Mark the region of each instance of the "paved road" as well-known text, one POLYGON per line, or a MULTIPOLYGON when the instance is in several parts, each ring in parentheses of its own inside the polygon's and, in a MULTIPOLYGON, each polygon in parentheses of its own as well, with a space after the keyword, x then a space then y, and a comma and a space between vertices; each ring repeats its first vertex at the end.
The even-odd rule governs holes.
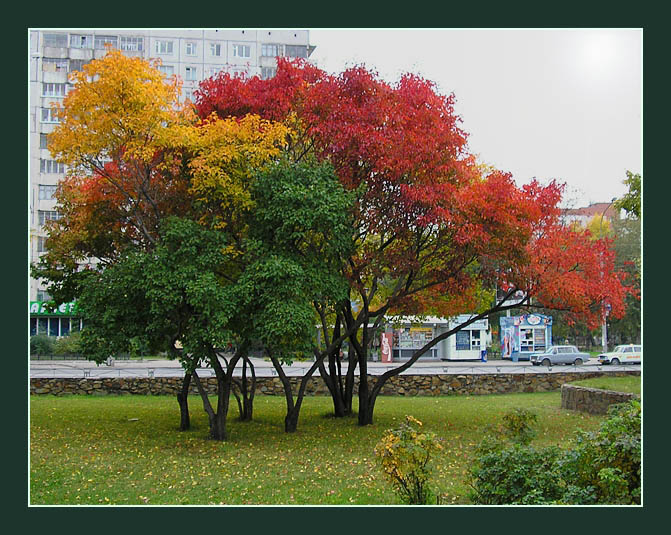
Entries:
MULTIPOLYGON (((154 377, 180 377, 184 372, 177 361, 163 360, 117 360, 109 365, 100 365, 84 360, 30 360, 30 378, 73 378, 154 377)), ((527 361, 516 362, 496 360, 486 362, 474 361, 449 362, 430 360, 420 360, 402 374, 408 375, 425 374, 456 374, 460 375, 488 373, 553 373, 569 371, 587 372, 592 371, 604 371, 641 370, 641 365, 601 366, 596 359, 591 359, 582 366, 570 366, 534 367, 527 361)), ((271 363, 262 359, 252 358, 256 374, 259 378, 278 375, 271 363)), ((285 373, 289 376, 302 376, 314 362, 297 362, 290 366, 284 366, 285 373)), ((400 366, 399 362, 390 363, 368 362, 368 372, 373 375, 380 375, 390 368, 400 366)), ((214 372, 209 368, 202 368, 197 371, 202 377, 213 376, 214 372)), ((239 365, 233 375, 240 376, 243 366, 239 365)), ((347 366, 343 363, 342 370, 346 372, 347 366)))

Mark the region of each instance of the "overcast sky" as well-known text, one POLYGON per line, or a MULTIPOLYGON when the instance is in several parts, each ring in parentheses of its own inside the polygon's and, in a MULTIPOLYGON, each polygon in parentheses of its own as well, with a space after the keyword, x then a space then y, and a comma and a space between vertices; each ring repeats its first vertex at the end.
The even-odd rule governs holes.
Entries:
POLYGON ((405 72, 413 72, 435 82, 441 94, 455 93, 455 111, 463 118, 462 128, 469 133, 469 148, 483 162, 512 173, 517 183, 522 184, 535 177, 544 182, 554 179, 567 184, 564 205, 576 207, 595 202, 608 202, 626 192, 625 170, 642 173, 642 29, 583 29, 565 30, 499 29, 406 30, 310 29, 310 44, 317 46, 311 57, 325 71, 336 73, 357 63, 377 71, 381 77, 393 83, 405 72))

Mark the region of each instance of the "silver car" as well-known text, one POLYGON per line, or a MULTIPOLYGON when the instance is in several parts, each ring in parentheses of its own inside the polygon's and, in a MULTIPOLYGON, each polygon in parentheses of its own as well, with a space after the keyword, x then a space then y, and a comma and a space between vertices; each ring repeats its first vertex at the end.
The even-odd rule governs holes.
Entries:
POLYGON ((589 360, 589 353, 580 352, 576 346, 563 345, 565 346, 551 346, 542 352, 530 354, 530 360, 533 366, 539 365, 548 366, 556 364, 571 364, 580 365, 589 360))

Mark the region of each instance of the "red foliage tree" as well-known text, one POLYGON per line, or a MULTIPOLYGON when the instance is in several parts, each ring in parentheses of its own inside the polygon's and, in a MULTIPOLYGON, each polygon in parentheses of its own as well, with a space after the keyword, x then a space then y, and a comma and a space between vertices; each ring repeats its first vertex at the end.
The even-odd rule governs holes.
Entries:
POLYGON ((493 304, 486 290, 501 284, 508 292, 525 291, 525 304, 570 311, 573 316, 594 325, 599 320, 604 299, 608 299, 614 316, 622 313, 624 292, 606 242, 590 242, 587 235, 567 229, 560 223, 558 206, 562 189, 556 182, 543 186, 536 182, 517 188, 509 174, 498 171, 484 173, 467 149, 467 137, 454 110, 454 95, 441 96, 431 82, 409 73, 392 86, 361 66, 352 68, 334 77, 303 61, 279 59, 276 77, 268 80, 233 78, 224 73, 202 83, 196 94, 196 109, 202 118, 214 111, 222 118, 252 113, 291 125, 295 133, 289 141, 291 155, 298 161, 309 153, 332 162, 343 186, 358 193, 354 217, 356 252, 347 260, 352 299, 360 301, 356 311, 348 301, 338 310, 350 335, 350 343, 359 368, 359 424, 371 424, 376 397, 386 380, 411 366, 427 350, 451 334, 489 313, 511 307, 502 302, 493 304), (434 339, 400 367, 387 371, 370 387, 367 376, 367 356, 372 334, 387 313, 452 315, 478 311, 471 320, 434 339))

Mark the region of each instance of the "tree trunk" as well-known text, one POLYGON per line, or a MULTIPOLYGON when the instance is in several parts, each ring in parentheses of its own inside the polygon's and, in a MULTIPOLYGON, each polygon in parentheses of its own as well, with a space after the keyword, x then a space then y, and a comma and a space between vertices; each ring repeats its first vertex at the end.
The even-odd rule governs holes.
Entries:
POLYGON ((291 409, 287 411, 287 415, 285 417, 285 432, 290 433, 295 432, 297 429, 298 420, 300 409, 300 404, 298 404, 291 409))
POLYGON ((188 396, 191 379, 191 373, 186 372, 183 379, 181 391, 177 394, 177 398, 180 409, 180 431, 190 430, 190 418, 188 406, 188 396))
POLYGON ((252 421, 253 415, 253 405, 256 383, 256 379, 254 366, 246 354, 243 358, 243 368, 241 385, 242 405, 242 413, 240 419, 242 421, 252 421), (247 369, 248 364, 252 375, 251 380, 248 386, 248 381, 246 373, 247 369))
POLYGON ((349 415, 353 413, 354 378, 357 365, 357 360, 355 351, 348 353, 348 369, 345 380, 345 386, 343 398, 345 414, 349 415))

